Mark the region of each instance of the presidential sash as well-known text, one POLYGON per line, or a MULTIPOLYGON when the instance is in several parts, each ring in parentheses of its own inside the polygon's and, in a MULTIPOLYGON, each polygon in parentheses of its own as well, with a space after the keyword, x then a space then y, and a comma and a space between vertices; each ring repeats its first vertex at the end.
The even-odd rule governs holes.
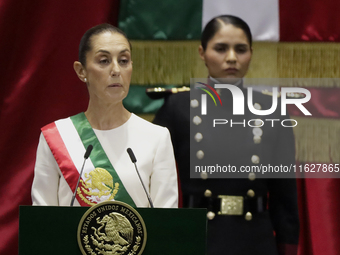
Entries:
POLYGON ((81 113, 74 116, 54 122, 42 128, 42 132, 63 175, 70 188, 74 193, 84 157, 84 154, 87 147, 91 144, 93 149, 89 158, 86 162, 77 192, 76 198, 81 206, 91 206, 107 200, 115 200, 124 202, 134 207, 137 207, 128 193, 114 168, 108 158, 84 113, 81 113))

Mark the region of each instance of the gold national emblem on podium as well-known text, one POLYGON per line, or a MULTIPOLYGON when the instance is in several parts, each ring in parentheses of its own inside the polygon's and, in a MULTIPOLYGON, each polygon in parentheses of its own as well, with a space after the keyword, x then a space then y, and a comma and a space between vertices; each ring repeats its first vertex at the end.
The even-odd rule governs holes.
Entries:
POLYGON ((132 207, 122 202, 116 201, 108 201, 97 204, 86 211, 81 220, 78 227, 78 245, 83 255, 139 255, 143 253, 147 238, 146 228, 143 220, 139 213, 132 207))

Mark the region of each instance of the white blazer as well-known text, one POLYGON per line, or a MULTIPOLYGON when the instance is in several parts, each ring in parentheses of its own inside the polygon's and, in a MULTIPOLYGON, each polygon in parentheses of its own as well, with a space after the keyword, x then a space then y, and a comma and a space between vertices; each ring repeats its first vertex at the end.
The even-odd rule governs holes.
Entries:
MULTIPOLYGON (((149 203, 134 166, 127 152, 127 148, 131 148, 136 156, 138 169, 155 207, 172 208, 178 208, 178 198, 177 175, 175 161, 169 131, 165 128, 155 125, 132 114, 128 121, 119 127, 111 130, 94 130, 96 135, 125 188, 133 200, 137 207, 148 207, 149 203)), ((69 206, 73 194, 68 184, 63 176, 55 159, 43 135, 41 133, 37 152, 33 183, 31 192, 33 205, 52 205, 69 206)), ((79 205, 78 201, 74 200, 74 205, 79 205)))

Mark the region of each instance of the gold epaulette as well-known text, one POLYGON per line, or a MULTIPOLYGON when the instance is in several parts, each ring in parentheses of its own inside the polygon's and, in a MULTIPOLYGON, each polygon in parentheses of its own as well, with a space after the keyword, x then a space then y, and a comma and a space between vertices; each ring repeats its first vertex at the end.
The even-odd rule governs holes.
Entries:
MULTIPOLYGON (((264 90, 262 90, 261 93, 265 95, 271 96, 274 94, 272 92, 266 89, 264 90)), ((282 96, 281 95, 281 92, 279 92, 277 96, 278 97, 282 96)))
MULTIPOLYGON (((305 94, 301 93, 297 93, 291 92, 293 93, 287 93, 287 98, 304 98, 305 96, 305 94)), ((274 95, 273 94, 272 92, 267 90, 267 89, 263 90, 262 89, 262 94, 270 96, 274 95)), ((278 97, 281 97, 281 92, 279 92, 278 95, 278 97)))
POLYGON ((147 88, 146 90, 146 94, 152 99, 159 99, 171 94, 175 94, 181 92, 190 91, 190 87, 182 86, 184 87, 178 88, 168 88, 170 89, 160 87, 152 88, 147 88))

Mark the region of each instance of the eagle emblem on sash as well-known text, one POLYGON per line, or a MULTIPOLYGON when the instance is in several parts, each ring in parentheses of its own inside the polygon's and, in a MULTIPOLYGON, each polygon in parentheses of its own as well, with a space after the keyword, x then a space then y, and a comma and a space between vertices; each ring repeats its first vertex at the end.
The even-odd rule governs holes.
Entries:
POLYGON ((119 188, 119 182, 114 183, 112 175, 104 168, 98 167, 88 173, 85 173, 85 181, 81 180, 81 187, 78 188, 77 193, 86 203, 90 205, 94 205, 100 202, 109 200, 113 200, 118 192, 119 188), (86 194, 86 197, 81 194, 86 194))

